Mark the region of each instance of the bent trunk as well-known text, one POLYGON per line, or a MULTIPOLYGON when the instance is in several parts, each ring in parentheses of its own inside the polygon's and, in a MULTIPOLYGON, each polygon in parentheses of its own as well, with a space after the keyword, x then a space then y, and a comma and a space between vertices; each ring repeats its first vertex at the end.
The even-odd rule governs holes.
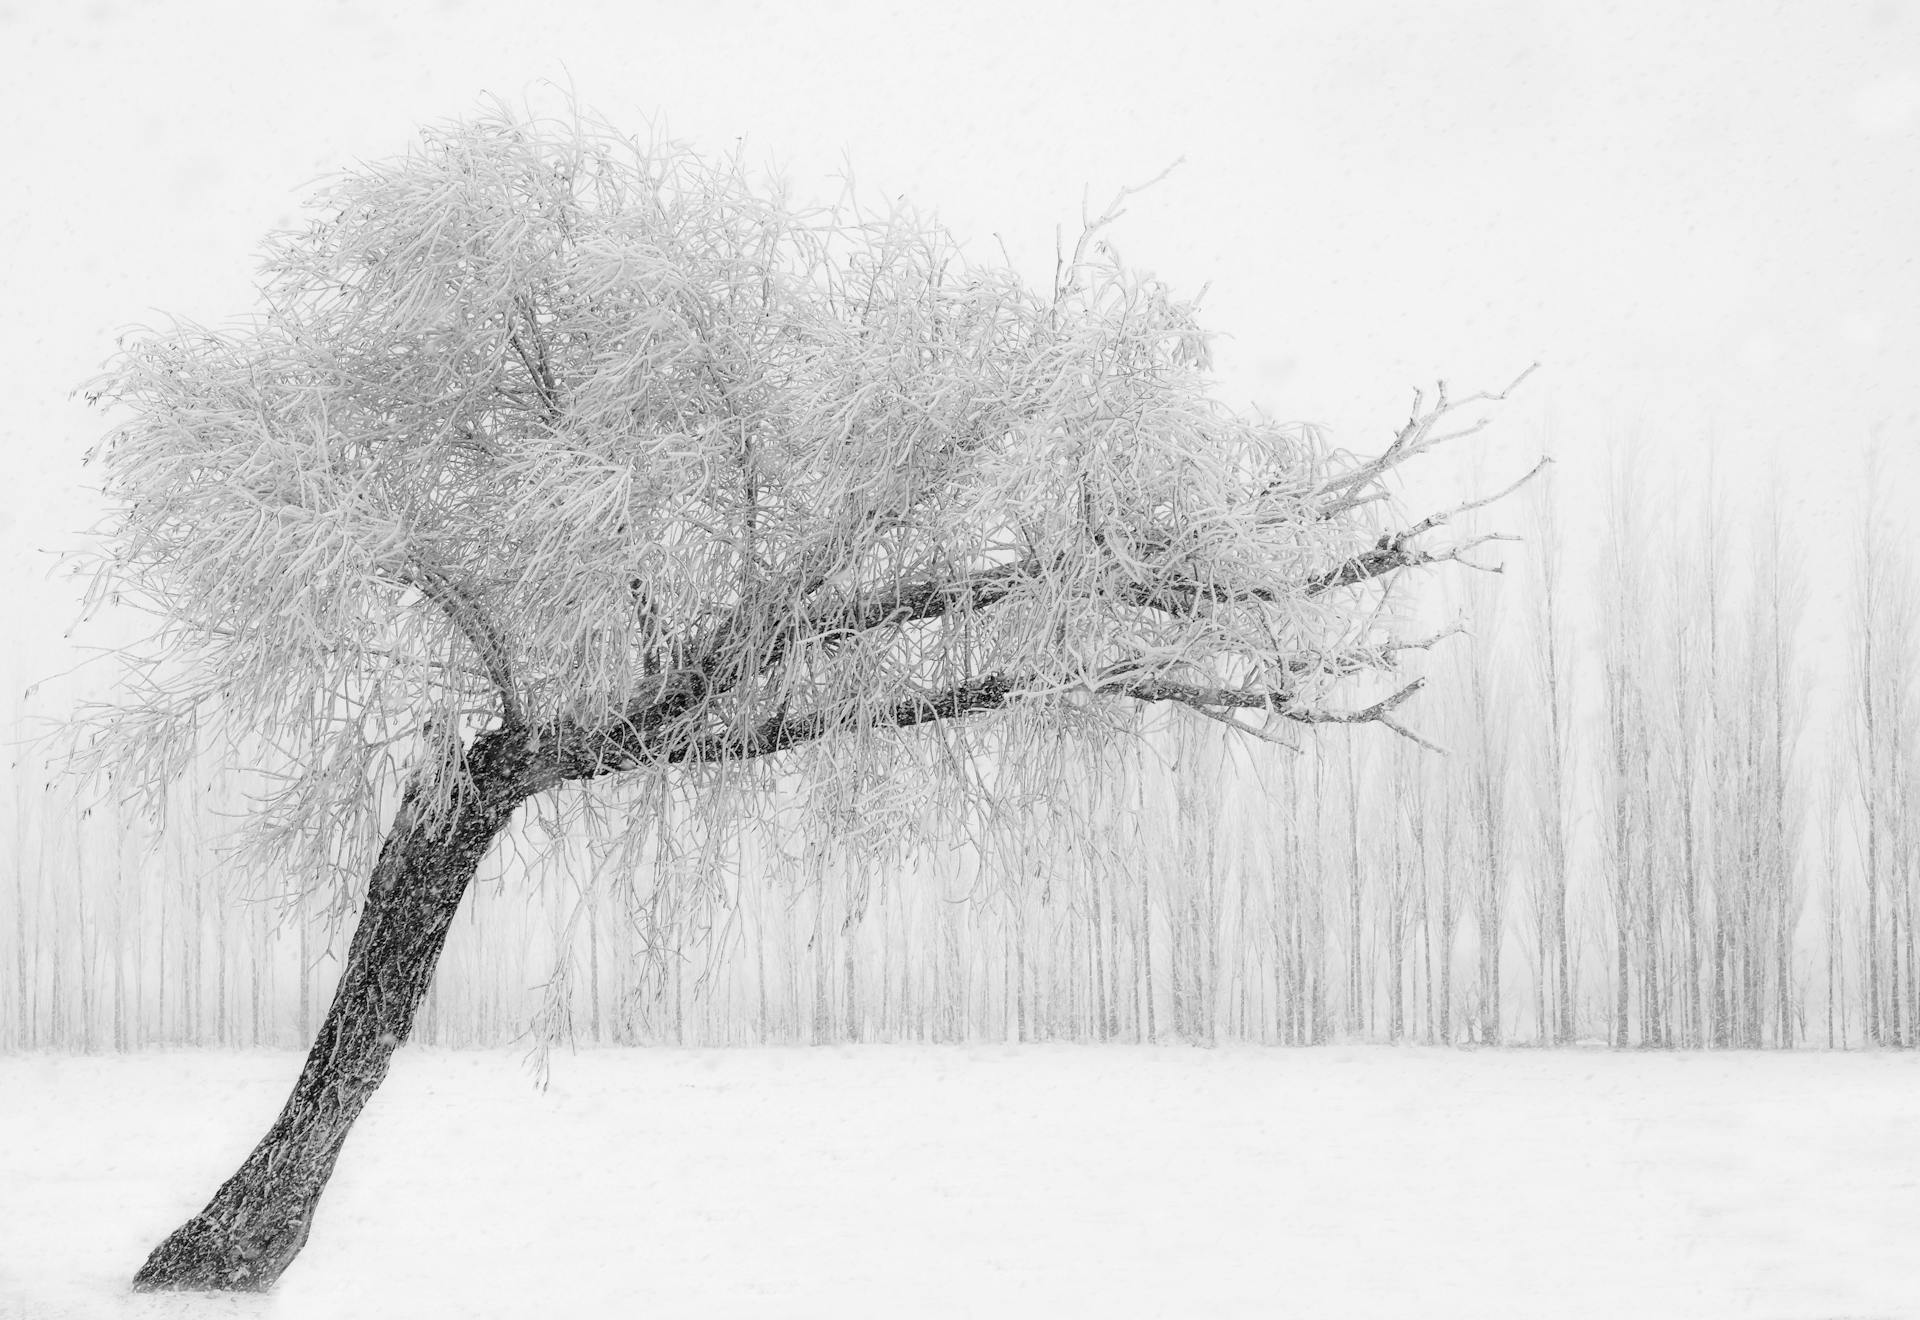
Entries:
POLYGON ((336 994, 289 1099, 264 1138, 208 1204, 154 1250, 134 1279, 134 1289, 266 1291, 305 1244, 316 1206, 353 1123, 385 1076, 394 1050, 405 1040, 428 987, 452 919, 482 857, 519 804, 538 790, 525 750, 498 730, 477 739, 466 760, 472 786, 461 789, 447 824, 438 830, 421 826, 419 801, 429 784, 419 780, 409 787, 379 857, 336 994))

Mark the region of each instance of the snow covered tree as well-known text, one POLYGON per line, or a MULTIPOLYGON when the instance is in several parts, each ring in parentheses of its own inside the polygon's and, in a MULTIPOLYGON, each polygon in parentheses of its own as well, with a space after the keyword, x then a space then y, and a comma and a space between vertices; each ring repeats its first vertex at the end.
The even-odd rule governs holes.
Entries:
POLYGON ((81 720, 80 760, 159 807, 168 785, 208 752, 271 771, 246 856, 360 911, 340 983, 285 1107, 236 1173, 137 1272, 136 1288, 266 1289, 297 1255, 348 1132, 413 1026, 455 911, 482 861, 530 799, 584 804, 599 781, 628 782, 626 838, 684 858, 767 816, 774 791, 793 804, 780 828, 830 835, 834 848, 882 846, 1035 784, 1075 748, 1124 730, 1136 704, 1174 702, 1266 737, 1287 722, 1396 723, 1419 679, 1342 696, 1417 641, 1386 633, 1369 585, 1471 545, 1433 540, 1455 509, 1393 527, 1382 503, 1393 470, 1442 441, 1467 400, 1424 399, 1378 456, 1331 451, 1313 430, 1233 415, 1208 397, 1208 345, 1189 304, 1118 262, 1091 221, 1047 292, 963 259, 940 229, 907 211, 799 210, 744 171, 573 117, 556 123, 498 111, 426 132, 409 155, 340 177, 317 198, 313 223, 270 241, 257 316, 231 329, 176 328, 135 337, 89 395, 125 412, 95 450, 110 511, 90 560, 93 599, 143 607, 160 623, 130 660, 120 699, 81 720))

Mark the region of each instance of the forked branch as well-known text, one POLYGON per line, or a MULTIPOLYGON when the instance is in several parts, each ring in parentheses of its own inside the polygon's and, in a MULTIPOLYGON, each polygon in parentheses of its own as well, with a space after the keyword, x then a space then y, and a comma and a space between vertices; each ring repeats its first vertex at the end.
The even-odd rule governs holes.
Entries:
POLYGON ((449 620, 474 648, 501 700, 503 721, 510 727, 525 727, 526 720, 509 654, 504 639, 468 591, 445 575, 416 560, 403 568, 398 575, 400 583, 418 590, 440 607, 449 620))
POLYGON ((1339 587, 1355 585, 1405 568, 1453 561, 1483 571, 1502 572, 1501 566, 1481 564, 1463 557, 1468 550, 1493 541, 1518 541, 1517 536, 1501 533, 1486 533, 1446 547, 1430 550, 1410 544, 1413 540, 1463 514, 1499 501, 1531 480, 1553 460, 1544 456, 1530 471, 1495 494, 1468 501, 1428 516, 1406 529, 1383 534, 1373 547, 1308 580, 1304 593, 1311 597, 1339 587))
POLYGON ((1461 400, 1450 400, 1445 382, 1438 382, 1434 407, 1424 410, 1425 392, 1416 391, 1409 417, 1383 452, 1358 466, 1328 478, 1314 491, 1315 496, 1325 501, 1318 510, 1323 518, 1336 516, 1375 498, 1372 489, 1386 472, 1409 459, 1436 446, 1481 431, 1490 419, 1484 417, 1459 429, 1435 435, 1439 423, 1461 409, 1482 402, 1502 402, 1539 366, 1535 362, 1522 371, 1506 388, 1497 392, 1482 391, 1461 400))

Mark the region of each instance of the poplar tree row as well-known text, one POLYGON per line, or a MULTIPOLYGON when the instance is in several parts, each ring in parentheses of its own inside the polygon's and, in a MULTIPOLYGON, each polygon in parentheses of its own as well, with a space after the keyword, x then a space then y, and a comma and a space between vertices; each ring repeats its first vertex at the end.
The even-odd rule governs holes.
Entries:
MULTIPOLYGON (((1170 711, 1069 773, 1052 798, 948 848, 878 866, 821 841, 782 841, 773 827, 704 863, 698 885, 655 883, 685 859, 621 868, 588 837, 550 843, 540 866, 512 847, 490 860, 460 916, 415 1039, 457 1046, 526 1041, 695 1044, 872 1040, 1379 1041, 1680 1047, 1908 1046, 1920 1030, 1914 899, 1920 880, 1920 651, 1912 554, 1895 534, 1883 473, 1871 460, 1839 590, 1845 650, 1811 644, 1805 548, 1775 489, 1738 520, 1711 478, 1679 501, 1623 456, 1594 529, 1575 528, 1550 492, 1534 498, 1505 573, 1434 581, 1463 630, 1419 657, 1433 680, 1407 717, 1445 756, 1373 727, 1290 737, 1291 750, 1170 711)), ((11 875, 0 887, 0 1044, 16 1049, 129 1049, 161 1044, 304 1046, 330 992, 349 923, 260 877, 233 877, 216 864, 215 837, 246 804, 230 775, 183 788, 157 845, 106 798, 78 804, 29 764, 13 772, 11 875)), ((540 835, 536 810, 515 837, 540 835)))

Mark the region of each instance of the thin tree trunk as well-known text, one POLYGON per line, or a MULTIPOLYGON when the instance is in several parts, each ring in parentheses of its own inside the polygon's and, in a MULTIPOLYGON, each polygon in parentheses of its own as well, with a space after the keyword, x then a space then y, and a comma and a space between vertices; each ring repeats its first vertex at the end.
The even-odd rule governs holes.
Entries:
MULTIPOLYGON (((35 979, 30 971, 30 954, 38 945, 29 937, 27 892, 26 839, 28 812, 26 785, 29 775, 16 773, 14 780, 15 827, 12 841, 13 895, 15 942, 15 1046, 31 1049, 37 1042, 36 1018, 32 1001, 35 979)), ((15 728, 19 724, 21 705, 16 702, 15 728)))
POLYGON ((1631 795, 1625 727, 1627 718, 1623 688, 1626 680, 1617 665, 1608 679, 1615 689, 1610 695, 1613 707, 1609 714, 1613 782, 1608 786, 1613 798, 1613 856, 1608 860, 1613 872, 1612 887, 1615 915, 1615 964, 1613 1045, 1620 1049, 1630 1045, 1630 946, 1634 913, 1631 877, 1631 831, 1629 814, 1631 795))
POLYGON ((227 937, 227 916, 224 903, 216 901, 214 915, 215 1008, 214 1013, 214 1042, 223 1047, 231 1044, 231 1026, 228 1015, 229 999, 227 980, 229 956, 227 937))
POLYGON ((1120 1017, 1122 1010, 1119 963, 1121 942, 1120 934, 1119 894, 1117 889, 1110 889, 1106 898, 1107 934, 1106 942, 1108 975, 1106 998, 1107 1009, 1106 1026, 1106 1039, 1117 1039, 1121 1029, 1120 1017))
POLYGON ((815 888, 815 912, 812 938, 809 942, 809 949, 813 952, 814 996, 812 1019, 812 1044, 823 1045, 831 1043, 833 1034, 832 995, 826 946, 825 883, 823 879, 815 888))
POLYGON ((1420 892, 1418 922, 1420 934, 1420 968, 1421 990, 1424 1000, 1424 1018, 1430 1044, 1437 1040, 1434 998, 1434 972, 1432 951, 1433 933, 1431 928, 1429 891, 1424 840, 1420 857, 1420 892))
POLYGON ((1882 1043, 1880 1015, 1881 984, 1880 965, 1878 862, 1879 830, 1877 816, 1881 789, 1875 704, 1874 631, 1877 625, 1873 557, 1869 552, 1864 561, 1867 569, 1866 598, 1863 606, 1861 687, 1863 718, 1865 772, 1862 778, 1865 845, 1865 884, 1867 899, 1866 1034, 1870 1043, 1882 1043))
POLYGON ((1829 873, 1829 887, 1826 930, 1826 1026, 1827 1047, 1830 1051, 1836 1047, 1836 1035, 1835 998, 1837 988, 1835 946, 1837 931, 1831 893, 1832 877, 1829 873))
POLYGON ((59 887, 51 881, 48 860, 48 830, 43 824, 37 878, 37 891, 46 890, 45 902, 40 901, 37 892, 36 905, 47 925, 42 941, 50 950, 50 978, 47 1010, 49 1043, 57 1047, 69 1044, 63 995, 65 975, 64 962, 64 933, 62 929, 59 887))
MULTIPOLYGON (((29 939, 27 892, 25 880, 27 868, 21 863, 23 848, 16 846, 15 855, 16 978, 18 1025, 16 1040, 30 1050, 38 1044, 37 1018, 33 1001, 38 979, 30 973, 30 951, 38 947, 29 939)), ((164 990, 160 1001, 164 1009, 164 990)), ((164 912, 161 928, 164 935, 164 912)))
POLYGON ((591 1040, 597 1045, 602 1039, 602 1024, 596 891, 590 887, 586 896, 587 911, 589 959, 588 973, 589 987, 589 1019, 591 1040))
POLYGON ((155 1012, 156 1036, 163 1043, 168 1043, 167 1008, 168 969, 167 964, 167 896, 172 882, 162 873, 158 886, 156 1001, 155 1012))
MULTIPOLYGON (((1403 947, 1407 880, 1406 846, 1398 819, 1392 821, 1392 855, 1387 928, 1388 983, 1389 1013, 1388 1035, 1390 1043, 1398 1043, 1403 1033, 1404 1023, 1403 947)), ((1392 786, 1393 795, 1398 800, 1404 800, 1408 791, 1405 782, 1404 755, 1396 749, 1394 768, 1399 771, 1392 786)))
POLYGON ((1563 855, 1562 866, 1556 878, 1555 942, 1558 990, 1559 1038, 1562 1044, 1573 1043, 1576 1033, 1574 1011, 1575 1004, 1569 924, 1567 920, 1568 885, 1563 855))
POLYGON ((126 1006, 125 966, 127 951, 125 928, 125 908, 129 900, 125 869, 124 824, 116 807, 115 821, 113 881, 115 886, 113 905, 113 1029, 114 1047, 117 1052, 126 1052, 130 1045, 126 1006))
POLYGON ((1348 835, 1348 891, 1349 901, 1348 924, 1347 1031, 1350 1037, 1359 1036, 1363 1030, 1362 949, 1362 880, 1358 844, 1358 817, 1360 806, 1358 798, 1357 769, 1352 739, 1343 741, 1348 835))
MULTIPOLYGON (((1452 983, 1452 953, 1455 937, 1455 915, 1452 903, 1452 879, 1442 874, 1442 901, 1439 961, 1440 971, 1439 1008, 1440 1044, 1451 1045, 1454 1040, 1452 1017, 1453 988, 1452 983)), ((1443 867, 1451 862, 1452 858, 1443 858, 1443 867)))
POLYGON ((1552 946, 1550 941, 1546 897, 1542 896, 1536 900, 1535 925, 1534 934, 1537 952, 1535 998, 1536 1044, 1543 1048, 1553 1043, 1552 1028, 1552 1011, 1550 1003, 1550 987, 1552 979, 1552 946))
POLYGON ((857 990, 854 931, 847 929, 843 943, 842 971, 843 975, 845 1004, 845 1015, 842 1039, 847 1042, 856 1044, 862 1042, 863 1034, 857 990))
POLYGON ((1732 1044, 1729 999, 1730 993, 1727 969, 1729 955, 1728 948, 1728 923, 1732 916, 1727 909, 1728 897, 1722 892, 1717 906, 1714 936, 1713 1013, 1712 1035, 1714 1048, 1728 1048, 1732 1044))
POLYGON ((131 985, 131 1003, 128 1010, 128 1031, 131 1048, 140 1048, 147 1043, 148 1038, 142 1006, 145 998, 146 970, 145 910, 146 906, 146 890, 141 881, 137 869, 127 890, 133 907, 133 935, 129 952, 132 958, 131 985))
MULTIPOLYGON (((182 1003, 185 1042, 191 1045, 201 1045, 206 1043, 202 1035, 204 977, 204 878, 196 867, 189 882, 191 893, 190 921, 182 920, 183 937, 182 962, 182 1003)), ((194 865, 183 850, 180 859, 182 867, 194 865)))
POLYGON ((1140 947, 1143 1017, 1146 1043, 1152 1044, 1157 1040, 1152 966, 1150 893, 1148 887, 1149 874, 1146 868, 1141 867, 1140 947))
MULTIPOLYGON (((311 983, 312 957, 310 943, 310 917, 303 900, 298 908, 300 972, 299 976, 298 1027, 301 1039, 308 1039, 311 1034, 311 983)), ((164 938, 161 945, 164 951, 164 938)))
POLYGON ((267 920, 267 909, 264 902, 258 902, 254 909, 255 923, 250 991, 250 1046, 258 1049, 262 1040, 263 1001, 270 1002, 272 996, 271 975, 271 934, 267 920))
POLYGON ((1168 971, 1167 978, 1171 1001, 1171 1027, 1175 1037, 1184 1040, 1191 1040, 1189 1020, 1190 1016, 1186 986, 1189 978, 1188 958, 1182 936, 1183 919, 1180 910, 1181 905, 1177 900, 1169 903, 1168 971))
POLYGON ((765 1045, 769 1039, 769 1029, 765 948, 766 896, 762 894, 755 915, 754 930, 755 970, 757 998, 757 1037, 760 1044, 765 1045))
MULTIPOLYGON (((1920 1026, 1920 976, 1915 975, 1916 940, 1914 927, 1912 857, 1910 852, 1902 866, 1903 884, 1902 898, 1905 909, 1905 953, 1908 970, 1908 990, 1907 1013, 1908 1034, 1905 1043, 1909 1045, 1919 1043, 1914 1034, 1920 1026)), ((1782 965, 1784 970, 1787 963, 1786 943, 1783 939, 1782 965)))
POLYGON ((1093 1006, 1096 1017, 1093 1033, 1095 1040, 1105 1041, 1111 1038, 1111 1019, 1108 1006, 1106 965, 1101 936, 1101 909, 1099 897, 1100 877, 1096 871, 1092 876, 1089 891, 1091 910, 1088 928, 1094 986, 1093 1006))
POLYGON ((1389 948, 1389 1020, 1388 1035, 1390 1042, 1398 1043, 1404 1033, 1404 967, 1401 952, 1404 938, 1402 913, 1397 896, 1389 918, 1388 944, 1389 948))
POLYGON ((1890 901, 1888 905, 1889 953, 1887 968, 1888 1001, 1883 1023, 1883 1032, 1888 1042, 1897 1048, 1905 1044, 1904 1025, 1901 1020, 1901 1009, 1903 1004, 1901 954, 1902 930, 1901 913, 1897 901, 1890 901))
POLYGON ((1691 728, 1684 723, 1676 732, 1682 748, 1680 798, 1683 851, 1683 925, 1686 949, 1683 1012, 1683 1044, 1696 1047, 1702 1043, 1700 1000, 1701 975, 1699 886, 1694 835, 1691 745, 1691 728))
POLYGON ((318 1203, 353 1123, 387 1072, 393 1052, 408 1035, 427 991, 451 921, 484 853, 522 801, 544 786, 529 769, 530 758, 504 730, 480 736, 467 759, 473 786, 459 795, 456 812, 440 831, 418 827, 423 780, 410 786, 375 867, 338 988, 292 1093, 267 1134, 203 1209, 157 1246, 133 1280, 135 1290, 265 1291, 277 1280, 305 1244, 318 1203))
POLYGON ((1650 763, 1650 745, 1643 732, 1639 739, 1641 759, 1639 781, 1642 793, 1642 816, 1646 839, 1642 846, 1640 860, 1644 914, 1642 919, 1643 945, 1642 1044, 1656 1048, 1666 1046, 1665 1027, 1664 961, 1661 940, 1664 912, 1656 876, 1653 839, 1656 835, 1654 787, 1650 763))

